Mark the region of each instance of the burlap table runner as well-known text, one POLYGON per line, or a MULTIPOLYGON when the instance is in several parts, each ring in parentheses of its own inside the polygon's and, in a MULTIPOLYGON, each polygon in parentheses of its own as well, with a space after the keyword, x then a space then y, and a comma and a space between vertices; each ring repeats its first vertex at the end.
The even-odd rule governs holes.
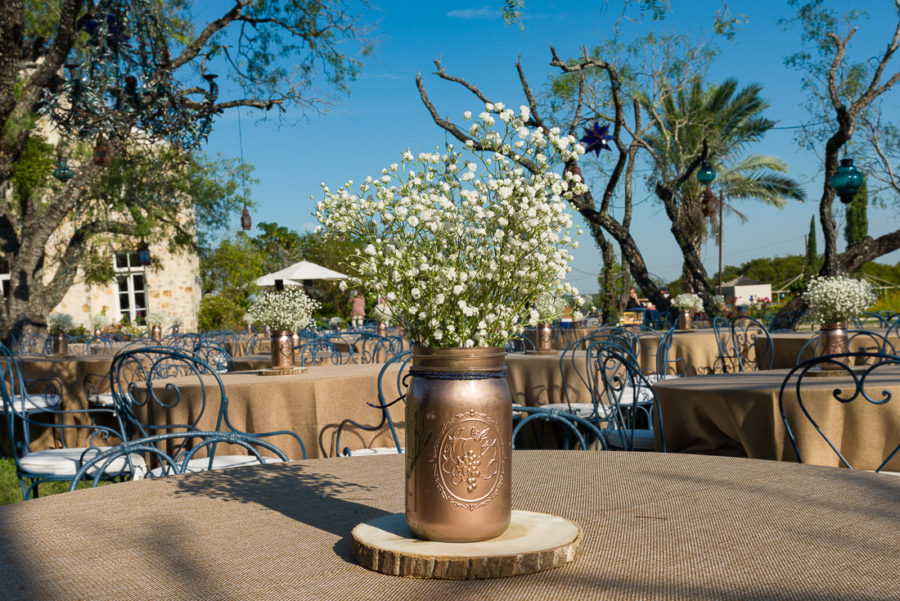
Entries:
POLYGON ((646 453, 519 451, 513 457, 513 506, 518 509, 549 512, 577 522, 584 528, 584 539, 576 561, 566 567, 530 576, 480 581, 443 581, 404 579, 373 573, 355 564, 349 554, 349 533, 356 523, 403 510, 403 457, 392 456, 318 460, 262 467, 240 468, 154 481, 124 483, 0 507, 1 596, 8 600, 309 600, 608 600, 737 601, 805 600, 880 601, 898 598, 900 479, 870 473, 756 460, 646 453))

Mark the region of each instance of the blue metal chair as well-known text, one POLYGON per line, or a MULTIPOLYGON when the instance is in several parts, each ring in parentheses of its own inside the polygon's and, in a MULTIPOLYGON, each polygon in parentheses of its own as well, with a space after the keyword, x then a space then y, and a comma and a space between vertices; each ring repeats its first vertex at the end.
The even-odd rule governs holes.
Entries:
POLYGON ((665 452, 665 442, 660 412, 651 383, 642 372, 635 358, 624 349, 614 344, 599 344, 598 351, 593 359, 596 363, 596 370, 603 380, 598 403, 609 408, 610 417, 602 431, 608 447, 627 451, 644 450, 655 450, 657 437, 661 442, 661 450, 665 452))
POLYGON ((732 342, 732 326, 729 320, 720 316, 715 316, 712 321, 712 326, 718 350, 718 352, 713 369, 717 372, 727 373, 735 370, 737 363, 737 358, 734 354, 734 346, 732 342))
POLYGON ((389 453, 402 453, 404 448, 400 441, 392 418, 389 411, 392 406, 401 401, 405 403, 407 388, 407 374, 413 351, 408 350, 393 356, 386 361, 379 373, 378 380, 378 398, 377 403, 366 403, 370 407, 380 411, 380 421, 374 425, 362 424, 353 419, 344 419, 337 428, 335 439, 335 451, 343 456, 380 454, 389 453), (389 429, 394 441, 394 447, 365 447, 366 442, 356 433, 356 438, 365 448, 358 450, 352 450, 347 446, 342 447, 341 442, 345 429, 353 428, 367 432, 377 432, 383 430, 386 424, 389 429), (396 374, 390 378, 390 386, 385 381, 386 374, 398 363, 400 367, 396 374))
POLYGON ((349 348, 352 353, 352 361, 359 364, 374 363, 380 363, 385 361, 402 351, 398 348, 394 339, 371 332, 361 330, 353 333, 350 337, 349 348))
POLYGON ((89 481, 94 488, 103 479, 149 479, 224 468, 271 463, 272 457, 261 453, 268 450, 279 461, 288 461, 287 457, 276 445, 252 435, 235 432, 198 432, 160 434, 155 436, 123 442, 115 446, 102 449, 91 449, 82 456, 82 465, 71 480, 69 490, 75 490, 80 481, 89 481), (222 456, 216 453, 223 447, 235 447, 245 450, 246 454, 229 456, 230 460, 227 464, 216 460, 222 456), (173 453, 166 452, 165 447, 174 447, 177 451, 173 453), (157 467, 149 469, 154 463, 157 467))
MULTIPOLYGON (((6 346, 0 344, 0 397, 16 470, 24 500, 37 496, 40 484, 52 481, 71 481, 87 457, 119 441, 125 436, 119 428, 95 424, 95 417, 104 415, 109 423, 116 424, 115 414, 111 409, 65 410, 60 408, 59 394, 38 396, 28 392, 18 359, 6 346), (40 429, 42 433, 41 439, 49 438, 53 448, 36 449, 32 434, 40 429)), ((91 475, 101 479, 111 479, 120 475, 125 466, 117 465, 112 472, 102 471, 91 475)), ((137 465, 142 460, 136 456, 133 460, 137 465)))
POLYGON ((334 342, 325 337, 321 337, 302 342, 302 343, 294 348, 295 356, 299 355, 300 366, 335 365, 342 365, 352 363, 353 353, 351 349, 346 352, 342 352, 334 342))
POLYGON ((735 359, 739 371, 757 371, 761 369, 771 370, 774 362, 774 346, 773 341, 766 327, 758 320, 749 316, 739 316, 732 321, 730 338, 733 349, 732 355, 735 359), (758 341, 762 336, 766 340, 765 353, 758 353, 759 348, 758 341))
MULTIPOLYGON (((846 406, 853 403, 885 407, 892 401, 892 393, 875 383, 875 375, 891 370, 890 375, 900 364, 900 356, 882 353, 856 352, 823 356, 804 361, 793 368, 784 379, 779 391, 779 410, 793 449, 800 463, 804 461, 788 414, 796 416, 798 408, 803 418, 809 422, 836 455, 843 466, 855 469, 840 449, 840 438, 845 434, 842 428, 829 435, 818 421, 824 413, 820 397, 815 404, 804 401, 803 386, 804 379, 820 376, 819 368, 826 363, 833 370, 839 370, 842 375, 853 380, 848 387, 844 378, 830 393, 834 402, 846 406), (785 393, 792 389, 792 398, 788 400, 785 393), (846 365, 844 361, 854 363, 854 367, 846 365), (838 438, 836 443, 832 436, 838 438)), ((898 445, 885 449, 886 457, 874 471, 882 472, 900 450, 900 433, 894 432, 898 445)))
MULTIPOLYGON (((111 367, 110 386, 114 397, 116 410, 122 421, 123 427, 129 439, 147 439, 159 434, 211 431, 263 439, 279 437, 295 441, 299 446, 302 459, 306 456, 304 443, 296 433, 286 430, 257 433, 248 433, 233 426, 229 418, 228 409, 229 403, 224 384, 216 368, 194 355, 167 347, 158 346, 133 349, 116 354, 111 367), (199 390, 199 400, 182 413, 187 419, 181 423, 174 419, 175 410, 183 400, 182 388, 188 385, 199 390), (167 418, 159 420, 152 419, 152 413, 164 413, 167 418), (207 409, 214 414, 212 419, 206 418, 207 409)), ((228 465, 242 458, 217 454, 216 465, 228 465)), ((188 449, 175 447, 166 450, 172 457, 179 456, 188 449)), ((203 459, 192 459, 190 468, 203 467, 203 459)), ((187 438, 181 444, 192 442, 187 438)))
POLYGON ((562 432, 562 437, 558 441, 558 447, 562 450, 606 450, 604 438, 599 428, 592 422, 572 414, 553 408, 513 405, 513 414, 517 419, 512 431, 512 448, 516 449, 519 440, 527 430, 525 426, 535 426, 547 424, 558 426, 562 432))
POLYGON ((535 346, 531 339, 530 339, 522 333, 516 333, 511 336, 504 345, 504 349, 506 353, 520 354, 535 350, 535 346))

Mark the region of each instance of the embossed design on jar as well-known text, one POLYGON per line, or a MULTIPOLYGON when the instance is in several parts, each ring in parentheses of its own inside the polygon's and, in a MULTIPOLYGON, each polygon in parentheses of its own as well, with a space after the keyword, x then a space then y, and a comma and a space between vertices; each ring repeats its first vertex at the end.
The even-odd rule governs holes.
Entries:
POLYGON ((472 410, 458 414, 443 427, 435 445, 431 460, 434 467, 434 476, 442 497, 453 505, 472 511, 488 504, 495 498, 500 490, 504 475, 502 471, 503 459, 496 421, 488 415, 472 410))

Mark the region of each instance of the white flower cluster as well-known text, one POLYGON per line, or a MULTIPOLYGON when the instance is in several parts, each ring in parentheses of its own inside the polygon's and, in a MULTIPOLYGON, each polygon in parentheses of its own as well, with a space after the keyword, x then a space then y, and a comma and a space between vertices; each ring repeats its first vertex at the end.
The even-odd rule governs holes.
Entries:
POLYGON ((591 296, 575 296, 574 299, 575 309, 573 313, 573 320, 577 322, 582 320, 595 309, 591 296))
POLYGON ((109 325, 109 318, 105 315, 99 314, 101 315, 95 315, 90 318, 91 325, 94 330, 103 328, 109 325))
POLYGON ((179 316, 173 316, 171 320, 171 325, 177 327, 181 327, 183 324, 183 319, 179 316))
POLYGON ((373 310, 373 316, 377 321, 389 326, 394 316, 391 309, 387 303, 377 303, 373 310))
POLYGON ((870 285, 867 281, 855 279, 844 274, 832 277, 813 277, 808 285, 803 297, 807 304, 814 319, 820 323, 831 323, 846 322, 874 304, 877 298, 870 285))
POLYGON ((405 328, 414 344, 425 347, 479 347, 502 346, 528 316, 528 307, 543 290, 557 295, 572 289, 561 283, 569 269, 570 249, 578 245, 570 236, 572 221, 566 200, 586 189, 577 174, 560 175, 552 170, 585 150, 573 137, 526 127, 527 107, 518 113, 494 103, 470 126, 469 134, 490 151, 465 154, 449 149, 447 153, 403 153, 401 164, 391 164, 377 179, 367 178, 355 194, 350 181, 335 192, 323 185, 324 199, 317 204, 317 216, 327 235, 348 238, 365 248, 348 265, 358 282, 385 299, 396 321, 405 328), (502 131, 493 130, 497 114, 502 131))
POLYGON ((268 326, 274 331, 299 330, 308 326, 312 321, 312 313, 321 305, 316 301, 312 299, 298 286, 279 291, 268 291, 259 296, 248 310, 248 315, 257 323, 268 326))
POLYGON ((335 329, 339 329, 343 327, 344 321, 342 317, 338 316, 334 316, 329 318, 328 322, 331 327, 335 329))
POLYGON ((153 327, 157 326, 161 327, 165 321, 166 315, 160 312, 151 312, 146 315, 145 319, 145 323, 149 326, 153 327))
POLYGON ((50 334, 67 334, 72 329, 74 322, 73 318, 70 314, 64 313, 52 313, 48 315, 48 329, 50 334))
POLYGON ((549 323, 557 320, 561 318, 568 303, 565 297, 559 294, 549 293, 544 293, 537 297, 530 310, 530 317, 532 322, 537 323, 549 323))
POLYGON ((699 311, 703 309, 702 299, 696 294, 690 293, 683 293, 678 295, 672 300, 675 307, 682 311, 687 311, 692 310, 699 311))

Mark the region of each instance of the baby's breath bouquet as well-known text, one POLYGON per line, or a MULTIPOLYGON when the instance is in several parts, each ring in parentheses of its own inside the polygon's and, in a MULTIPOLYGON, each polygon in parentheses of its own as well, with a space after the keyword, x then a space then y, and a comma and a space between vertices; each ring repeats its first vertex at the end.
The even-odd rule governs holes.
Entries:
POLYGON ((688 310, 701 311, 703 308, 702 299, 697 294, 689 293, 683 293, 676 296, 673 300, 673 305, 681 311, 690 311, 688 310))
POLYGON ((109 325, 109 319, 106 315, 100 314, 91 317, 91 325, 94 330, 99 330, 109 325))
POLYGON ((294 287, 279 291, 266 291, 258 297, 248 310, 248 315, 252 317, 255 322, 269 326, 273 331, 300 330, 311 324, 312 320, 312 313, 319 307, 319 303, 311 298, 299 287, 294 287))
POLYGON ((566 199, 584 188, 578 175, 553 172, 565 161, 584 152, 572 136, 561 135, 555 128, 547 132, 526 127, 528 108, 522 106, 518 114, 502 105, 489 104, 470 127, 469 133, 485 151, 457 152, 451 146, 445 154, 404 152, 400 163, 391 164, 377 179, 367 178, 355 193, 351 181, 334 192, 323 184, 324 199, 317 204, 317 216, 327 235, 348 238, 364 249, 348 263, 355 282, 366 286, 372 293, 385 298, 398 325, 404 326, 413 344, 423 347, 500 347, 529 320, 528 308, 542 292, 560 294, 572 288, 561 283, 569 269, 570 249, 576 246, 569 234, 572 222, 566 199), (502 124, 494 131, 495 118, 489 111, 495 112, 502 124), (517 162, 504 155, 516 155, 517 162))
POLYGON ((391 321, 394 317, 390 307, 387 303, 377 303, 373 310, 373 316, 377 321, 386 325, 390 325, 391 321))
POLYGON ((50 334, 68 334, 72 328, 74 323, 73 317, 67 313, 52 313, 48 315, 48 329, 50 334))
POLYGON ((839 323, 848 321, 876 302, 877 298, 868 282, 855 279, 846 275, 840 275, 831 277, 818 276, 812 278, 803 297, 809 307, 812 316, 818 323, 839 323))
POLYGON ((166 317, 165 313, 159 312, 151 312, 146 315, 145 322, 148 326, 155 327, 161 327, 165 321, 166 317))
POLYGON ((567 301, 565 297, 559 294, 551 293, 543 293, 537 297, 530 309, 530 315, 531 321, 538 323, 549 323, 560 319, 567 305, 567 301))

